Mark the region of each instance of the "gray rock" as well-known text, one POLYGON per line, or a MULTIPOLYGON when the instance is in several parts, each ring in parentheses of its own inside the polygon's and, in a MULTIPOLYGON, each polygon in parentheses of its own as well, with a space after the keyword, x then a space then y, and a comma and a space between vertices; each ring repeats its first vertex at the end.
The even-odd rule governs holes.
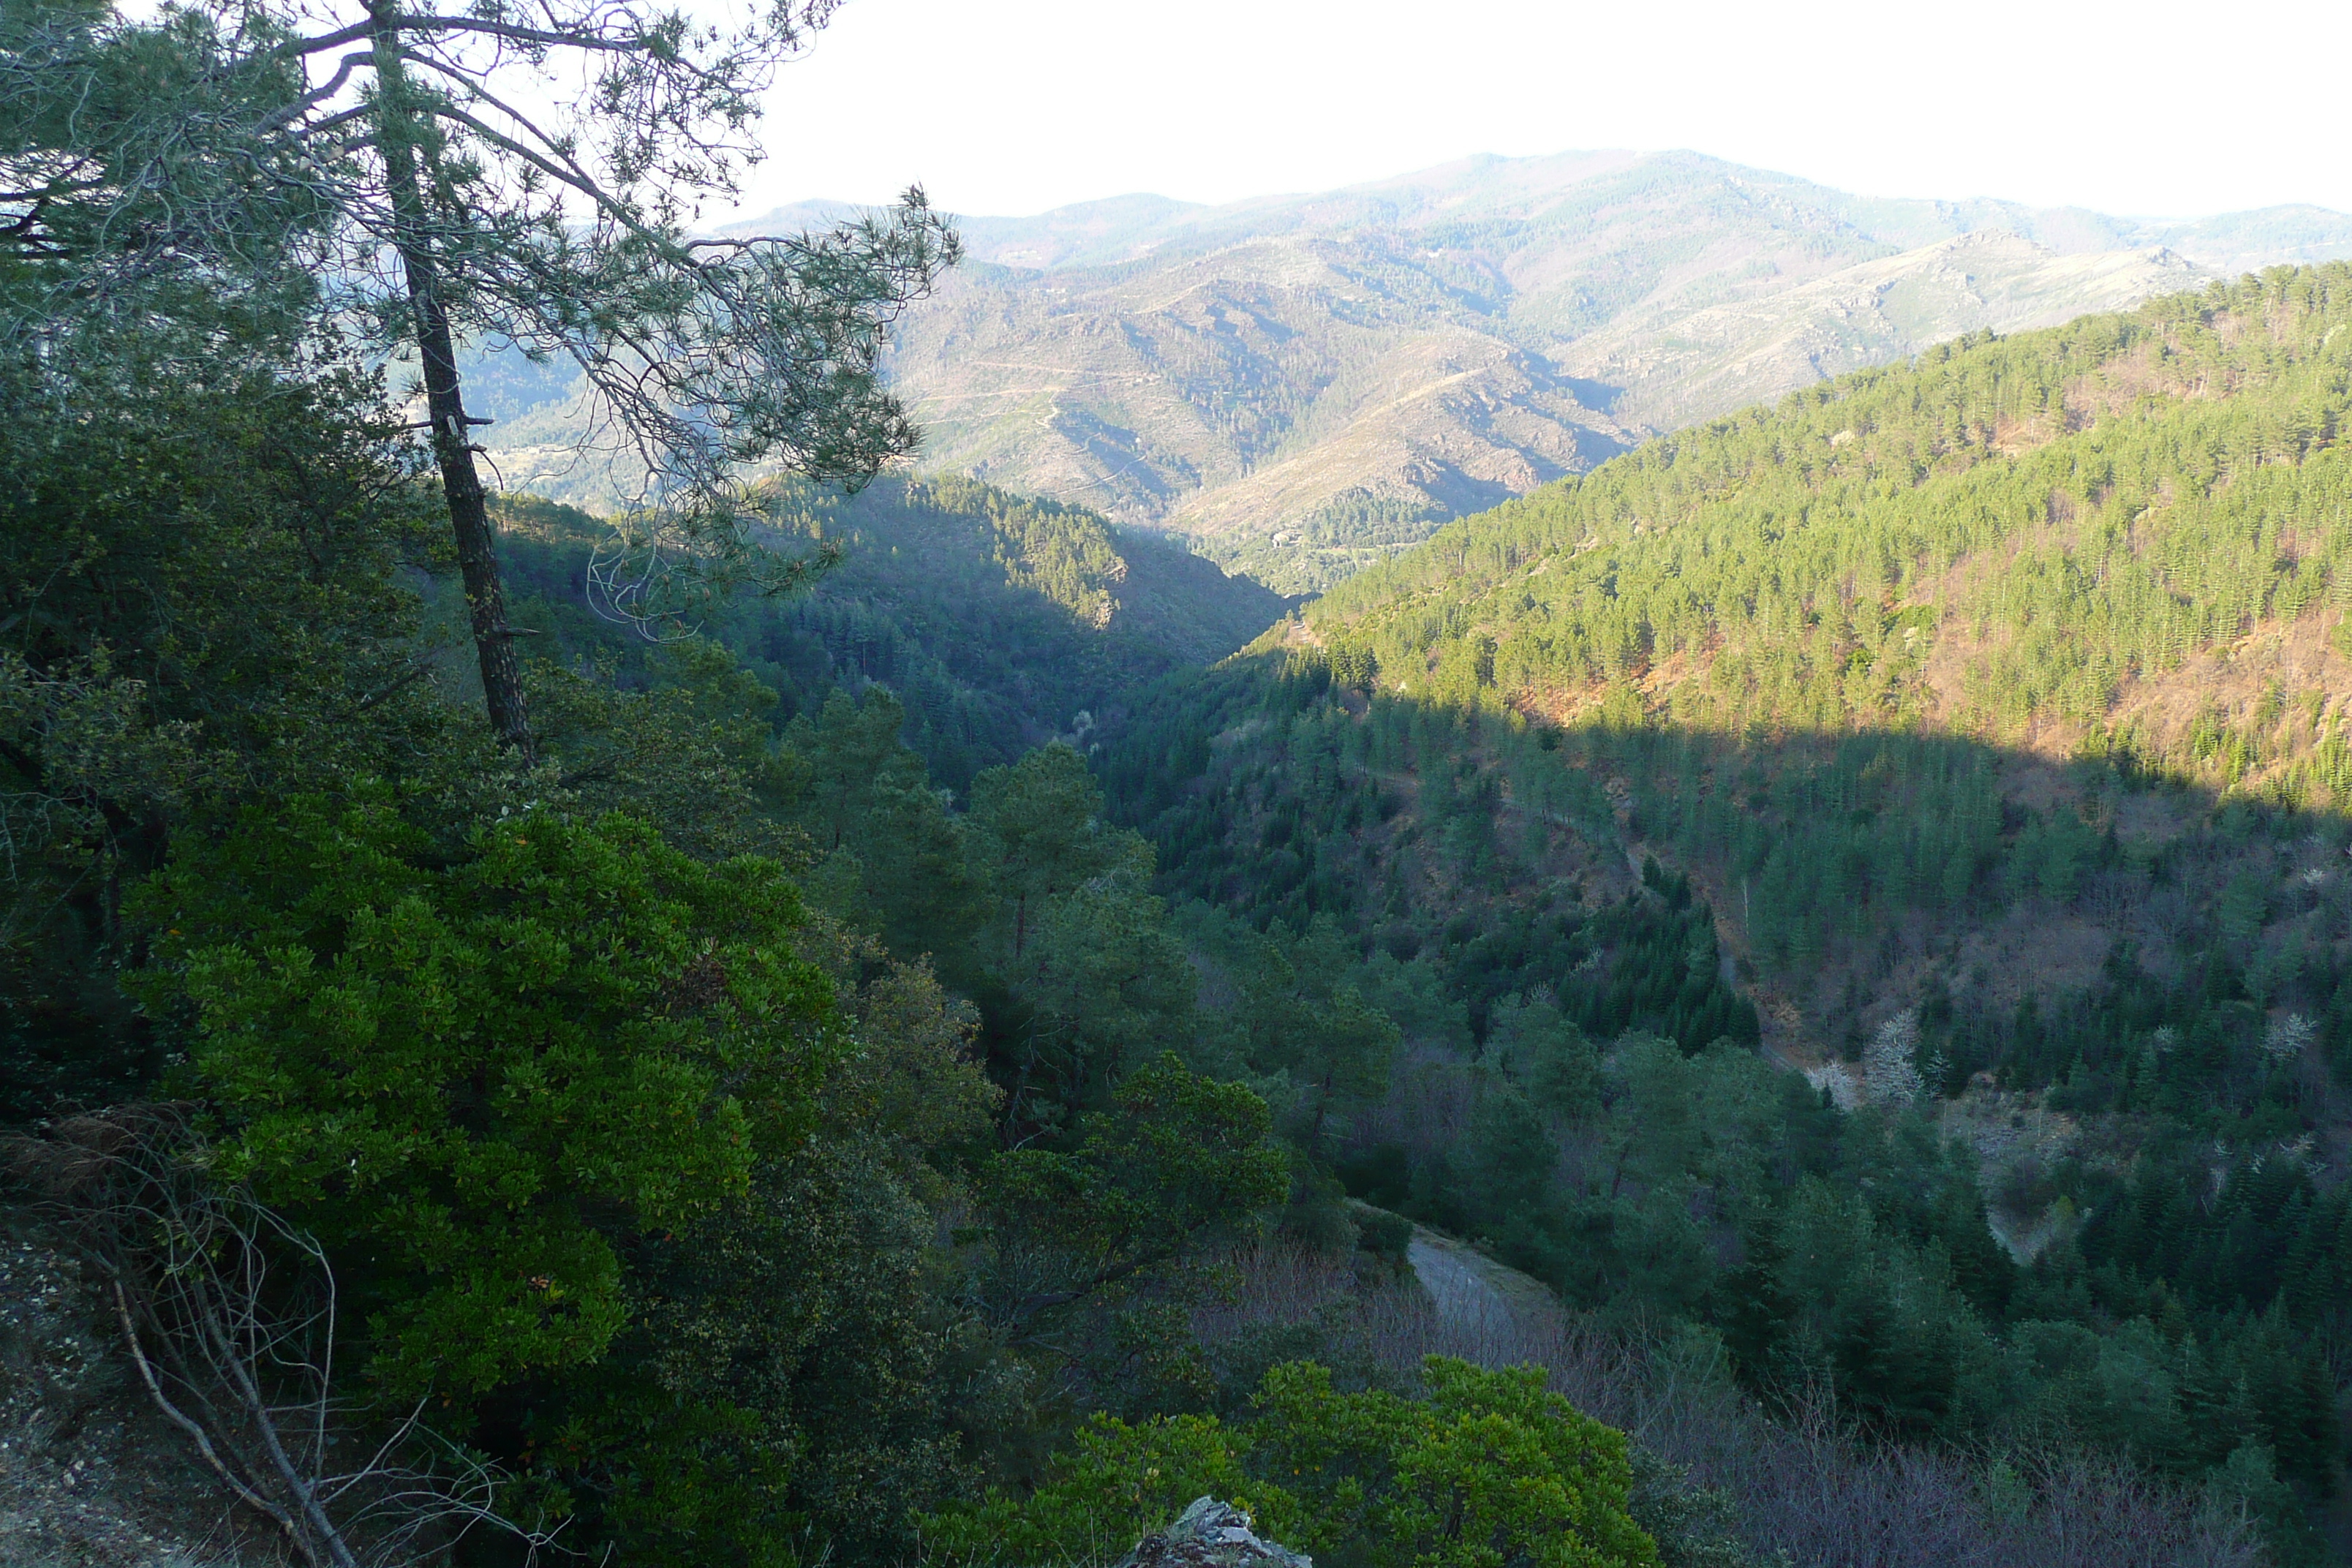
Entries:
POLYGON ((1145 1537, 1116 1568, 1312 1568, 1312 1559, 1256 1537, 1247 1513, 1207 1496, 1196 1500, 1166 1531, 1145 1537))

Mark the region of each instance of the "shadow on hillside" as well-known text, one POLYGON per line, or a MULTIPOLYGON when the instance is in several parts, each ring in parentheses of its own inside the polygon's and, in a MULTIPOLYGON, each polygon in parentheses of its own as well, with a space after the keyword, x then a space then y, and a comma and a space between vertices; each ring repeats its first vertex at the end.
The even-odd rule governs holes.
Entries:
MULTIPOLYGON (((1185 668, 1209 663, 1242 647, 1286 614, 1292 602, 1160 539, 1115 531, 1096 514, 960 480, 924 482, 885 478, 854 498, 810 485, 780 491, 775 540, 787 555, 837 543, 843 559, 806 591, 773 598, 741 594, 660 635, 693 630, 729 647, 784 700, 782 716, 822 705, 831 691, 888 685, 908 708, 908 739, 940 782, 960 790, 974 773, 1055 737, 1078 738, 1129 693, 1185 668)), ((650 681, 653 643, 635 628, 597 616, 585 575, 592 552, 614 537, 607 523, 576 509, 536 498, 499 497, 506 571, 518 622, 534 628, 531 656, 565 662, 604 660, 625 686, 650 681)))
POLYGON ((1240 649, 1306 601, 1308 595, 1284 595, 1247 576, 1229 575, 1214 563, 1188 550, 1180 541, 1143 530, 1121 529, 1115 532, 1128 568, 1122 600, 1129 613, 1131 629, 1156 639, 1197 663, 1209 664, 1240 649))
POLYGON ((1611 413, 1625 389, 1621 385, 1592 379, 1556 374, 1554 379, 1571 392, 1581 405, 1601 413, 1611 413))
MULTIPOLYGON (((1336 914, 1364 938, 1467 954, 1475 936, 1563 898, 1588 910, 1687 882, 1689 897, 1711 911, 1725 970, 1759 1007, 1765 1043, 1791 1062, 1852 1056, 1895 1012, 1918 1007, 1938 1030, 1954 1089, 1980 1069, 2036 1088, 2076 1079, 2084 1109, 2117 1102, 2153 1051, 2187 1053, 2164 1076, 2204 1081, 2247 1104, 2280 1092, 2327 1121, 2342 1121, 2337 1084, 2352 1079, 2352 721, 2288 706, 2260 731, 2214 742, 2236 783, 2171 777, 2126 754, 2054 758, 1968 739, 1896 732, 1727 734, 1640 726, 1559 727, 1494 708, 1463 710, 1346 688, 1311 657, 1276 652, 1164 686, 1106 744, 1105 772, 1120 814, 1155 835, 1171 889, 1223 902, 1250 889, 1259 919, 1336 914)), ((1567 987, 1570 976, 1530 973, 1494 983, 1567 987)))

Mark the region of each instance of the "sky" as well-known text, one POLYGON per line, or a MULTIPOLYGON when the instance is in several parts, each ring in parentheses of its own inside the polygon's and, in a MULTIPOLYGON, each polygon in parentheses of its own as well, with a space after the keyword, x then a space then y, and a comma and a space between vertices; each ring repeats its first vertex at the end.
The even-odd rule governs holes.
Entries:
POLYGON ((1595 148, 1690 149, 1870 195, 2005 198, 2141 216, 2185 216, 2297 201, 2352 211, 2342 82, 2352 63, 2352 2, 2285 0, 2258 8, 2165 0, 1752 1, 1444 0, 1444 5, 1330 0, 848 0, 806 56, 784 67, 768 100, 767 162, 752 172, 745 212, 810 196, 878 203, 919 180, 937 205, 958 214, 1016 216, 1139 190, 1205 203, 1373 180, 1483 152, 1521 156, 1595 148))

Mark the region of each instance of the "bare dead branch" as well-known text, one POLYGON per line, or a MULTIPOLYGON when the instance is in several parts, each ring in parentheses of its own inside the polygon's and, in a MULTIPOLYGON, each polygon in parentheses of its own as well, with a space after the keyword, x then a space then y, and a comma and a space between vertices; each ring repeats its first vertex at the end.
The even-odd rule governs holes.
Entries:
POLYGON ((209 1468, 244 1501, 274 1521, 291 1539, 297 1535, 292 1521, 230 1468, 205 1427, 173 1404, 144 1349, 126 1290, 119 1279, 109 1282, 126 1347, 155 1406, 168 1420, 189 1436, 209 1468))
POLYGON ((123 1342, 152 1403, 240 1500, 274 1521, 310 1568, 405 1568, 424 1551, 477 1525, 514 1534, 531 1561, 555 1540, 555 1531, 517 1525, 496 1506, 505 1475, 422 1426, 422 1405, 392 1417, 337 1388, 338 1296, 325 1247, 239 1186, 217 1182, 194 1107, 165 1104, 125 1107, 55 1122, 43 1135, 10 1137, 0 1147, 10 1166, 41 1194, 44 1210, 109 1286, 123 1342), (355 1465, 341 1460, 346 1448, 364 1452, 355 1465))

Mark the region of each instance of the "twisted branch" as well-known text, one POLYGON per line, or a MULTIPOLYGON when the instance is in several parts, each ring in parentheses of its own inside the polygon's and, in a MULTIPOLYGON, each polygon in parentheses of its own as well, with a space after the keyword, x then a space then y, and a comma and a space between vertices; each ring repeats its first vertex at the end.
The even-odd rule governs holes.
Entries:
POLYGON ((423 1550, 479 1524, 515 1535, 530 1562, 555 1542, 555 1531, 518 1525, 496 1509, 504 1474, 422 1426, 423 1405, 391 1418, 337 1390, 338 1296, 334 1274, 321 1244, 237 1185, 217 1182, 195 1108, 179 1103, 124 1107, 56 1122, 40 1136, 9 1138, 0 1147, 9 1164, 41 1194, 42 1208, 107 1284, 123 1342, 151 1401, 240 1501, 273 1521, 309 1568, 404 1568, 423 1550), (341 1468, 337 1451, 356 1445, 372 1427, 377 1435, 359 1464, 341 1468))

